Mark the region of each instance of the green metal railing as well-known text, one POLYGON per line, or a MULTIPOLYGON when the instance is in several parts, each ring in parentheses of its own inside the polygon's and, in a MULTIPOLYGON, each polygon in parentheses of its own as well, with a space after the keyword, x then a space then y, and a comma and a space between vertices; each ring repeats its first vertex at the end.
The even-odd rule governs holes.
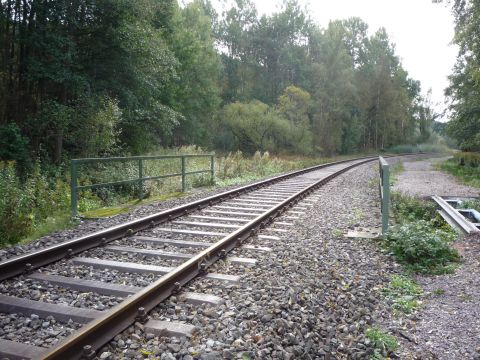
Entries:
POLYGON ((379 183, 379 190, 381 203, 382 225, 382 233, 384 236, 388 229, 389 215, 390 194, 390 190, 389 175, 390 174, 389 165, 384 158, 380 156, 379 159, 379 172, 380 176, 379 183))
POLYGON ((202 154, 200 155, 172 155, 150 156, 119 157, 101 158, 91 158, 75 159, 71 160, 71 210, 72 216, 77 216, 78 212, 78 194, 80 190, 97 188, 135 183, 139 185, 139 200, 144 199, 143 186, 145 181, 158 180, 173 177, 181 177, 182 192, 186 191, 186 180, 187 175, 206 173, 210 173, 212 183, 214 179, 214 154, 202 154), (133 179, 102 183, 78 186, 78 170, 80 164, 106 163, 117 162, 130 162, 128 161, 136 162, 138 166, 138 178, 133 179), (164 159, 179 159, 181 171, 176 173, 144 177, 144 161, 149 160, 161 160, 164 159), (210 158, 210 168, 193 171, 187 171, 187 158, 210 158))

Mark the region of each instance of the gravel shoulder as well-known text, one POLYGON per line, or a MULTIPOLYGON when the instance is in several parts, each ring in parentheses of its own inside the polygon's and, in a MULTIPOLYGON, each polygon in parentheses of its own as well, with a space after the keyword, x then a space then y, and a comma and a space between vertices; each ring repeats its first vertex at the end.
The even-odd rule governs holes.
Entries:
POLYGON ((480 196, 480 189, 461 184, 455 177, 449 174, 436 170, 435 166, 440 163, 448 159, 448 157, 437 157, 418 160, 404 158, 403 163, 405 171, 399 174, 392 190, 401 192, 411 196, 422 197, 428 197, 433 195, 444 196, 480 196))
MULTIPOLYGON (((448 360, 455 359, 480 359, 480 236, 459 239, 455 245, 462 255, 462 263, 454 274, 437 276, 417 276, 416 280, 422 286, 425 293, 424 305, 417 314, 418 318, 413 329, 413 334, 418 344, 411 347, 416 351, 427 350, 426 355, 422 358, 448 360)), ((427 197, 432 195, 449 196, 480 196, 480 190, 460 184, 453 176, 434 170, 434 166, 447 158, 437 158, 418 161, 404 161, 405 172, 400 174, 394 189, 416 197, 427 197)))

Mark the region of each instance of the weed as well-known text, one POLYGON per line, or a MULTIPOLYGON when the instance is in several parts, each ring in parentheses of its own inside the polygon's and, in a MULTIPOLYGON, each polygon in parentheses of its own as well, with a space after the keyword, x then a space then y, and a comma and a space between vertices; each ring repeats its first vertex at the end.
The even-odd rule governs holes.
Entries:
POLYGON ((416 310, 420 305, 419 297, 422 295, 422 291, 419 285, 412 280, 405 276, 394 275, 388 285, 383 290, 385 297, 392 302, 392 307, 395 312, 399 312, 409 314, 416 310))
POLYGON ((332 235, 335 237, 341 237, 343 234, 344 233, 343 230, 336 228, 332 230, 332 235))
POLYGON ((353 215, 349 220, 349 225, 354 225, 358 223, 363 219, 365 218, 365 214, 364 213, 361 209, 356 208, 352 210, 352 215, 353 215))
POLYGON ((375 359, 382 359, 381 354, 385 352, 387 353, 396 351, 399 347, 398 343, 395 337, 380 329, 373 327, 375 328, 370 328, 366 330, 365 335, 366 338, 371 341, 375 349, 375 352, 372 358, 375 359))
POLYGON ((437 229, 430 221, 420 220, 415 222, 407 223, 393 227, 389 231, 386 238, 386 245, 393 253, 399 262, 405 265, 407 269, 418 273, 435 274, 440 274, 449 273, 453 270, 451 264, 459 261, 459 255, 457 251, 449 245, 456 239, 456 235, 452 230, 448 231, 437 229))
POLYGON ((445 294, 445 290, 440 288, 436 289, 433 292, 434 295, 439 296, 443 295, 445 294))
POLYGON ((474 209, 478 211, 480 211, 480 199, 474 199, 465 201, 461 204, 461 208, 468 209, 474 209))
POLYGON ((390 168, 390 183, 392 184, 396 183, 398 179, 398 175, 405 170, 404 166, 402 161, 398 161, 391 165, 390 168))

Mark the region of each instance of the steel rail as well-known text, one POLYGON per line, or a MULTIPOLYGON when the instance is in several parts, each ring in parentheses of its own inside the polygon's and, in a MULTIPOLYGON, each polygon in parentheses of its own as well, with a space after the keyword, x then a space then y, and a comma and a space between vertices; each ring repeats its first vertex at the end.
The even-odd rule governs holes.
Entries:
POLYGON ((205 273, 207 268, 223 257, 237 245, 256 233, 259 228, 263 228, 276 217, 293 206, 299 201, 327 182, 352 168, 374 160, 368 159, 350 165, 300 190, 255 218, 237 230, 223 238, 148 286, 108 311, 102 316, 84 326, 57 346, 42 355, 41 359, 47 360, 72 359, 81 359, 84 347, 88 345, 90 350, 97 350, 119 333, 136 321, 139 317, 152 309, 198 275, 205 273))
POLYGON ((29 253, 22 255, 0 262, 0 281, 7 279, 49 264, 93 248, 135 233, 158 225, 187 214, 204 208, 241 194, 260 188, 268 186, 274 183, 312 171, 335 165, 358 160, 373 160, 377 157, 361 157, 313 166, 308 168, 292 172, 221 193, 151 215, 80 237, 41 249, 33 253, 29 253))

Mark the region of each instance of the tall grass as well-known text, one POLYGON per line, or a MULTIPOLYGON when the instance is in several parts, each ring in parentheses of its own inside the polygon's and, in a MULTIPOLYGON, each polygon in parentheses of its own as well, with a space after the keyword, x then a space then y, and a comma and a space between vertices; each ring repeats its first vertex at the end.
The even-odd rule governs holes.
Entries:
POLYGON ((451 151, 446 145, 442 144, 431 144, 425 143, 427 144, 422 144, 410 145, 412 144, 397 145, 386 149, 386 152, 391 153, 397 154, 406 153, 419 153, 423 152, 432 153, 447 153, 451 151))
POLYGON ((439 165, 440 170, 442 170, 451 174, 458 178, 464 183, 470 186, 480 188, 480 153, 464 153, 456 153, 453 158, 446 161, 439 165))
POLYGON ((15 163, 11 162, 0 163, 0 246, 8 244, 13 244, 30 235, 44 225, 46 219, 53 217, 60 213, 65 213, 69 206, 69 189, 67 183, 58 177, 48 178, 40 172, 40 167, 37 165, 33 173, 22 183, 16 175, 15 163))

